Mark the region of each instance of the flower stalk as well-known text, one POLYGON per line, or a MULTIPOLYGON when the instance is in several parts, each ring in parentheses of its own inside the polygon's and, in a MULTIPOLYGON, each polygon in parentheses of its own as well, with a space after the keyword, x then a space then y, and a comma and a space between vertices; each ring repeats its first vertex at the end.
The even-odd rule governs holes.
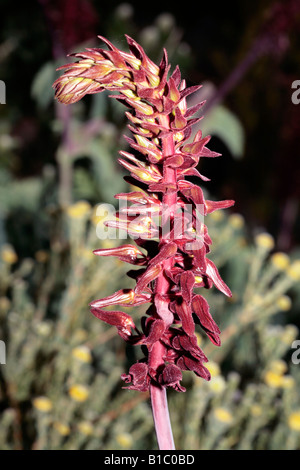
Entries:
POLYGON ((150 391, 153 415, 159 447, 166 450, 174 448, 166 395, 166 388, 172 388, 180 393, 186 391, 181 383, 183 371, 189 370, 206 380, 210 380, 210 373, 204 365, 208 360, 198 345, 195 332, 196 324, 200 325, 214 345, 220 345, 220 330, 211 315, 208 303, 201 294, 193 292, 195 288, 209 289, 214 285, 226 295, 231 296, 230 290, 221 277, 215 265, 207 256, 210 251, 211 240, 202 217, 213 211, 230 207, 235 202, 228 200, 219 202, 206 200, 199 185, 191 183, 186 177, 193 176, 208 181, 197 169, 201 157, 213 158, 220 155, 207 148, 210 137, 203 137, 200 130, 192 139, 191 127, 200 120, 191 117, 202 107, 203 103, 187 108, 186 96, 198 90, 199 86, 187 88, 177 66, 169 78, 169 67, 166 50, 159 66, 152 62, 141 47, 130 37, 126 36, 130 52, 123 52, 102 37, 109 49, 87 49, 84 53, 74 54, 79 61, 64 66, 66 72, 54 82, 57 100, 66 104, 77 102, 86 94, 117 90, 118 94, 112 96, 126 105, 130 111, 126 112, 133 138, 125 137, 134 153, 120 151, 119 163, 131 173, 124 179, 137 187, 138 191, 116 194, 116 198, 133 204, 121 209, 117 214, 116 220, 107 221, 106 226, 126 230, 128 235, 134 238, 137 246, 127 244, 116 248, 95 250, 97 256, 117 256, 120 260, 139 267, 127 273, 136 281, 135 289, 123 289, 103 299, 94 300, 91 304, 91 311, 96 317, 117 328, 118 334, 128 343, 141 346, 146 357, 131 366, 128 374, 121 374, 127 389, 150 391), (141 320, 141 331, 136 326, 129 314, 118 310, 106 311, 105 307, 112 305, 125 306, 141 305, 145 303, 150 304, 141 320))

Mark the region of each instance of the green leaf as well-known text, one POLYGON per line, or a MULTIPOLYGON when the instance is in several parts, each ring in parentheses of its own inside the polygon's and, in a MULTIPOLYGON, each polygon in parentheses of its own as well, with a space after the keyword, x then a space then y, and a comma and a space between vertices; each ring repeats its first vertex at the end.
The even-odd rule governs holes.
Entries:
POLYGON ((222 105, 218 105, 209 112, 201 122, 201 128, 204 135, 213 135, 219 137, 225 144, 235 158, 240 158, 243 156, 244 150, 245 135, 244 130, 239 120, 235 114, 222 105))
POLYGON ((44 109, 46 108, 54 97, 54 93, 52 85, 55 80, 56 76, 56 64, 52 61, 44 64, 34 77, 31 88, 31 94, 38 104, 39 108, 44 109))
POLYGON ((99 189, 104 200, 112 203, 116 202, 113 195, 124 190, 126 186, 122 177, 124 173, 121 169, 118 168, 113 152, 99 139, 94 139, 90 142, 88 155, 93 161, 95 177, 99 185, 99 189))
POLYGON ((17 208, 25 209, 30 211, 34 211, 38 209, 41 194, 43 186, 42 185, 42 180, 38 178, 33 177, 18 181, 9 181, 5 184, 0 186, 0 212, 6 213, 17 208))

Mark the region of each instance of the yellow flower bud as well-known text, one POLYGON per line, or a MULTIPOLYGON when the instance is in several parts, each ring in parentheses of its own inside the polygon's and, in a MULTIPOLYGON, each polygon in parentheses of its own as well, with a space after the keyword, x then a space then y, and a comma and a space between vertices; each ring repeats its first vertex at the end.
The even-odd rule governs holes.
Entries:
POLYGON ((87 421, 83 421, 78 423, 77 427, 80 433, 86 436, 89 436, 93 434, 93 427, 91 423, 87 421))
POLYGON ((81 362, 87 363, 91 363, 92 359, 92 356, 90 350, 87 346, 83 345, 75 347, 72 351, 72 355, 73 357, 81 362))
POLYGON ((77 402, 82 402, 86 401, 89 395, 89 391, 87 387, 83 385, 79 384, 77 384, 72 386, 71 386, 69 390, 69 394, 72 399, 77 402))
POLYGON ((280 359, 275 360, 271 361, 269 368, 270 370, 276 374, 281 375, 282 375, 286 372, 288 367, 287 366, 286 362, 280 359))
POLYGON ((291 429, 295 431, 300 431, 300 410, 299 410, 290 414, 288 418, 288 425, 290 428, 291 429))
POLYGON ((221 407, 219 407, 214 410, 214 415, 217 420, 223 423, 229 424, 233 421, 233 417, 230 411, 225 408, 221 407))
POLYGON ((99 205, 98 205, 94 207, 91 214, 90 219, 93 225, 96 226, 102 221, 104 221, 106 220, 105 215, 98 215, 97 213, 99 205))
POLYGON ((243 228, 243 227, 245 223, 243 216, 239 214, 233 214, 229 216, 228 221, 229 223, 233 228, 238 230, 239 229, 243 228))
POLYGON ((216 222, 220 222, 220 221, 224 220, 224 214, 222 210, 217 210, 209 214, 209 216, 212 220, 216 222))
POLYGON ((288 344, 289 345, 297 338, 299 331, 297 327, 294 325, 290 324, 285 327, 282 335, 281 336, 281 340, 282 340, 284 344, 288 344))
POLYGON ((279 252, 277 252, 272 255, 270 259, 272 264, 278 269, 281 270, 286 270, 290 263, 289 257, 285 253, 279 252))
POLYGON ((195 335, 197 339, 197 343, 200 347, 201 343, 202 345, 203 339, 200 333, 196 332, 195 335))
POLYGON ((53 426, 56 430, 61 436, 66 436, 70 434, 70 429, 69 425, 65 424, 61 422, 54 422, 53 426))
POLYGON ((212 377, 212 378, 208 383, 208 387, 213 393, 218 394, 222 393, 225 390, 226 386, 226 382, 224 378, 222 376, 218 375, 219 376, 212 377))
POLYGON ((11 265, 17 262, 18 260, 17 254, 12 246, 8 244, 4 244, 1 251, 1 257, 4 262, 5 263, 11 265))
POLYGON ((264 379, 265 383, 271 388, 277 388, 281 387, 282 383, 282 375, 275 372, 271 370, 268 370, 265 374, 264 379))
POLYGON ((69 217, 71 218, 75 218, 75 219, 84 217, 90 213, 91 208, 90 204, 86 201, 79 201, 68 207, 66 211, 69 217))
POLYGON ((220 375, 220 368, 218 364, 216 362, 210 361, 205 366, 209 371, 210 372, 212 377, 220 375))
POLYGON ((41 336, 46 337, 50 335, 52 330, 52 323, 49 321, 42 321, 35 324, 35 329, 37 333, 41 336))
POLYGON ((292 376, 288 375, 282 377, 282 388, 287 389, 291 389, 295 387, 295 380, 292 376))
POLYGON ((120 446, 124 449, 129 449, 132 447, 133 441, 132 437, 130 434, 126 433, 121 433, 116 436, 116 440, 120 446))
POLYGON ((258 405, 257 406, 256 404, 251 407, 250 411, 252 415, 252 416, 257 417, 262 415, 262 407, 258 405))
POLYGON ((41 397, 36 397, 33 401, 33 406, 39 411, 47 413, 48 412, 52 410, 53 406, 52 401, 48 398, 44 396, 39 396, 41 397))
POLYGON ((299 281, 300 279, 300 260, 296 260, 291 264, 287 270, 287 273, 290 278, 294 280, 299 281))
POLYGON ((286 311, 290 310, 292 303, 290 297, 286 296, 287 295, 283 295, 276 299, 276 303, 280 309, 280 310, 285 311, 286 311))
POLYGON ((258 247, 261 248, 265 249, 269 251, 270 251, 274 248, 275 244, 274 239, 269 233, 260 233, 255 237, 255 241, 258 247))

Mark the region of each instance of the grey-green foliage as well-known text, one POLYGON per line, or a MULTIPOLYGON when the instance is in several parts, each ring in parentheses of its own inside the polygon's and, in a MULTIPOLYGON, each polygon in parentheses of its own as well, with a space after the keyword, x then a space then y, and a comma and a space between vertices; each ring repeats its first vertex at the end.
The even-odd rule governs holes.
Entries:
POLYGON ((201 123, 201 128, 204 135, 214 135, 224 142, 224 143, 235 158, 241 158, 244 153, 244 147, 245 135, 244 130, 240 121, 235 114, 223 105, 218 105, 211 110, 205 117, 205 118, 201 123))
MULTIPOLYGON (((64 236, 60 239, 53 237, 49 251, 38 251, 33 259, 25 259, 16 264, 16 256, 12 247, 5 245, 1 247, 0 336, 7 345, 6 365, 0 365, 1 383, 0 449, 156 449, 156 443, 148 394, 123 390, 120 376, 139 356, 139 348, 126 346, 113 328, 96 319, 89 313, 88 304, 92 299, 100 298, 122 288, 131 287, 131 280, 123 275, 128 267, 112 258, 98 258, 91 253, 93 249, 112 245, 118 241, 97 239, 95 231, 98 221, 88 203, 80 202, 67 209, 64 215, 64 236)), ((298 328, 284 321, 279 323, 279 313, 289 307, 286 292, 297 287, 297 271, 288 265, 283 271, 276 267, 266 248, 257 243, 247 243, 242 218, 235 216, 209 217, 207 223, 214 241, 214 259, 233 292, 233 299, 226 299, 214 289, 202 292, 209 300, 212 313, 222 329, 222 346, 218 348, 199 335, 200 343, 209 360, 213 380, 206 382, 188 372, 183 375, 187 393, 169 392, 169 405, 177 449, 299 449, 300 433, 291 418, 300 408, 299 393, 300 378, 299 367, 291 363, 291 344, 298 335, 298 328), (236 273, 237 263, 239 268, 240 277, 236 273), (258 287, 264 282, 264 290, 258 287)), ((131 311, 137 323, 144 310, 141 306, 131 311)))
POLYGON ((43 183, 42 179, 33 177, 18 181, 13 179, 9 173, 5 170, 0 170, 0 213, 3 215, 16 209, 22 209, 32 211, 36 210, 40 198, 42 193, 43 183))
POLYGON ((36 101, 39 108, 43 109, 47 108, 53 99, 54 95, 52 85, 56 78, 56 69, 59 64, 54 61, 50 61, 43 64, 43 65, 35 76, 31 86, 31 95, 36 101))

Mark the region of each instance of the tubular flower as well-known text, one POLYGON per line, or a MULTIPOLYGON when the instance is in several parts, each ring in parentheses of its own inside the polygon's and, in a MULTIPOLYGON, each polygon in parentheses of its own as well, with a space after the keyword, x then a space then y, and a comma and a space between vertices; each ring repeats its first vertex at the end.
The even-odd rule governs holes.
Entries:
POLYGON ((201 107, 203 102, 188 109, 186 97, 197 90, 199 86, 187 87, 177 66, 171 75, 166 50, 158 67, 149 59, 140 45, 126 35, 130 52, 122 52, 106 39, 102 38, 109 50, 88 48, 85 52, 74 54, 78 61, 64 66, 65 72, 54 83, 57 99, 64 104, 75 103, 86 95, 108 90, 119 92, 112 96, 126 105, 130 109, 126 112, 132 137, 126 138, 134 154, 121 150, 119 163, 131 173, 125 180, 141 190, 118 194, 115 198, 131 204, 120 210, 115 220, 105 222, 109 226, 125 230, 134 239, 137 246, 129 244, 118 247, 95 250, 96 256, 114 256, 127 263, 138 266, 138 270, 129 270, 128 275, 136 280, 136 289, 123 289, 110 296, 91 303, 91 312, 98 318, 116 327, 121 337, 131 344, 141 345, 146 357, 131 366, 128 374, 123 374, 122 378, 129 389, 147 391, 151 385, 185 391, 181 383, 183 370, 189 370, 208 381, 211 375, 205 365, 207 358, 196 342, 195 324, 200 325, 213 344, 220 345, 220 330, 211 315, 208 303, 203 296, 194 292, 195 288, 210 288, 214 286, 226 295, 231 296, 230 290, 221 277, 216 266, 208 257, 212 242, 202 218, 209 213, 232 206, 235 201, 227 200, 218 202, 206 200, 200 187, 186 179, 187 176, 196 176, 203 180, 209 180, 196 169, 201 157, 213 158, 220 155, 206 147, 210 139, 198 131, 192 139, 192 126, 200 120, 192 117, 201 107), (137 329, 130 315, 121 311, 104 310, 111 305, 133 306, 149 303, 146 314, 141 320, 141 328, 137 329))

